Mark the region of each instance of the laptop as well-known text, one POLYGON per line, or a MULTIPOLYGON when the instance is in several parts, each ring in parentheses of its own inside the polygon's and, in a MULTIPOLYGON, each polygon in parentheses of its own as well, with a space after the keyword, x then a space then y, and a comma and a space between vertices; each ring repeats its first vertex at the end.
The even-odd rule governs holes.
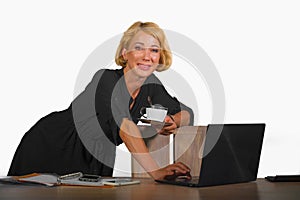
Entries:
POLYGON ((221 185, 254 181, 257 179, 258 168, 262 146, 265 127, 264 123, 259 124, 209 124, 207 130, 206 137, 204 144, 202 163, 199 172, 199 176, 190 179, 178 178, 171 180, 157 180, 157 182, 192 187, 200 187, 221 185))

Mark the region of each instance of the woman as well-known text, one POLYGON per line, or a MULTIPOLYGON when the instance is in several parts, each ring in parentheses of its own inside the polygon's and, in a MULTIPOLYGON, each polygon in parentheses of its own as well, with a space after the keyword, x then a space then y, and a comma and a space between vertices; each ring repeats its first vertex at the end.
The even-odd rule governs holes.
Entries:
POLYGON ((124 142, 130 152, 154 180, 161 179, 174 174, 185 174, 189 173, 189 168, 182 163, 176 163, 160 168, 150 155, 143 139, 142 134, 136 124, 141 116, 140 110, 144 107, 154 104, 159 104, 168 108, 168 114, 164 121, 172 124, 161 129, 158 134, 171 135, 178 126, 191 124, 193 120, 193 114, 191 109, 179 103, 177 99, 169 95, 153 72, 166 70, 170 67, 172 59, 169 47, 163 31, 155 24, 150 22, 144 23, 136 22, 124 33, 117 50, 115 60, 117 65, 121 65, 123 69, 111 70, 99 70, 86 88, 72 103, 68 109, 60 112, 55 112, 43 118, 25 134, 16 152, 8 175, 20 175, 35 172, 48 172, 62 174, 78 171, 105 176, 112 176, 116 146, 124 142))

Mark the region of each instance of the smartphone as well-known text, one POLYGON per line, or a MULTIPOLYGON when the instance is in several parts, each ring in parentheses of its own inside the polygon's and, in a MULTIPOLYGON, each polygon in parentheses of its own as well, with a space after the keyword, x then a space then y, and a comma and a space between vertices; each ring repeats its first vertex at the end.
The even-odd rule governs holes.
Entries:
POLYGON ((91 182, 98 182, 101 178, 101 176, 96 175, 84 174, 80 177, 79 178, 80 181, 91 182))
POLYGON ((125 185, 139 184, 140 182, 139 180, 125 179, 116 179, 112 180, 105 180, 103 181, 104 185, 120 186, 125 185))

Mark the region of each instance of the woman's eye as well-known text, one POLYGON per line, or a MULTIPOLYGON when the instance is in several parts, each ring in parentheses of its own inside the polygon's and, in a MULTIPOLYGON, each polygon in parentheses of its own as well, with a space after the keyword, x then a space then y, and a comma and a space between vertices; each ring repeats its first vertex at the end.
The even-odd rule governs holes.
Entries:
POLYGON ((138 50, 139 51, 144 49, 140 46, 135 46, 135 50, 138 50))
POLYGON ((155 53, 159 53, 159 49, 155 48, 153 48, 152 47, 151 52, 155 53))

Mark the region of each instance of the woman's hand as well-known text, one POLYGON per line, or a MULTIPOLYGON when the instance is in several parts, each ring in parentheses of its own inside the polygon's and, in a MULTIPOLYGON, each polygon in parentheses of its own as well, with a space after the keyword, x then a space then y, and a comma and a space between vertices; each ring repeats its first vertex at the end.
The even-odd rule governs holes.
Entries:
POLYGON ((165 123, 170 123, 170 125, 166 125, 160 128, 158 132, 160 134, 165 135, 169 135, 174 133, 176 128, 181 127, 179 126, 184 126, 189 125, 190 119, 190 115, 188 111, 183 110, 173 115, 167 115, 165 119, 165 123))
POLYGON ((190 172, 190 168, 188 167, 184 164, 180 162, 172 164, 171 164, 163 168, 162 168, 150 173, 151 176, 156 180, 170 179, 174 179, 179 176, 186 176, 187 179, 190 179, 191 177, 190 172))
POLYGON ((165 123, 168 123, 168 125, 163 126, 161 130, 157 133, 160 134, 165 135, 169 135, 174 133, 176 128, 177 128, 177 125, 174 119, 171 115, 167 115, 165 119, 165 123))

